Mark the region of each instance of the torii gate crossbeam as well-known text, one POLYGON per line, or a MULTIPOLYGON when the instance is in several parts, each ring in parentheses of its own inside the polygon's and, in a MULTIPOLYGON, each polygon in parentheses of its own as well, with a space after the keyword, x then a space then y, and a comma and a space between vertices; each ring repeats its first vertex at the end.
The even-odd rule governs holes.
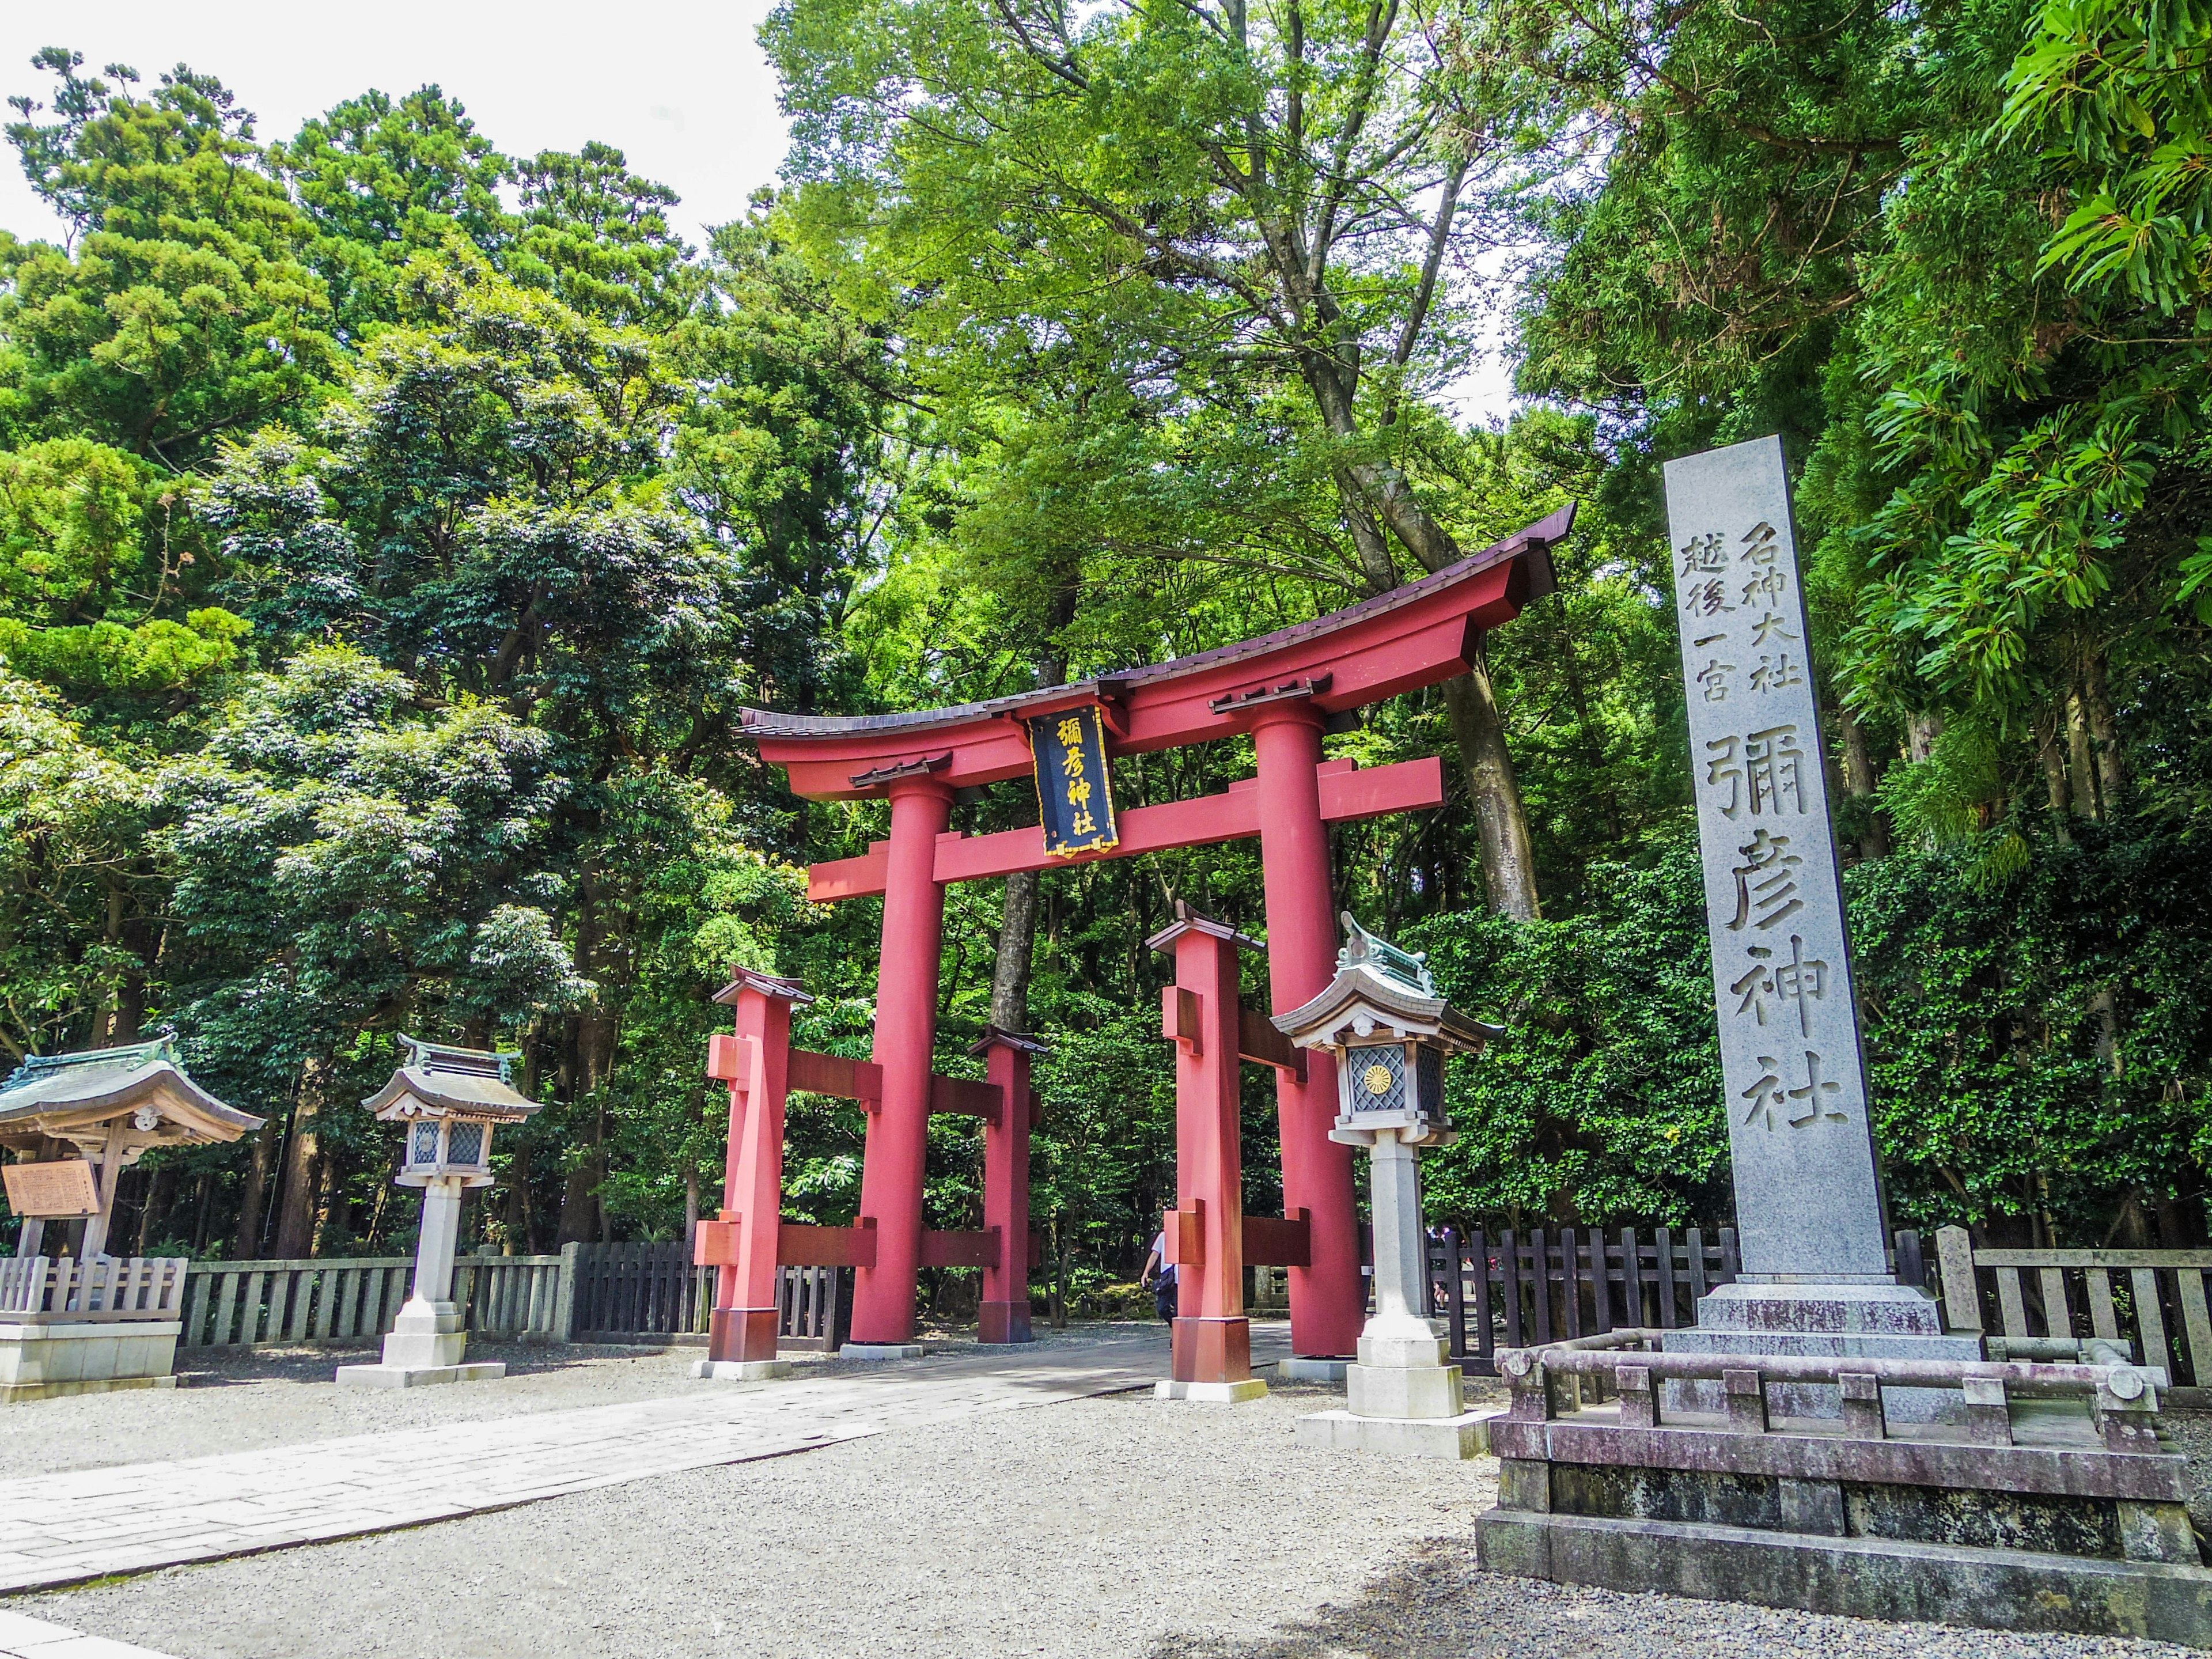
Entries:
MULTIPOLYGON (((864 1344, 902 1344, 913 1334, 945 890, 949 882, 1256 835, 1261 844, 1272 1007, 1279 1012, 1304 1005, 1329 981, 1334 939, 1327 825, 1442 803, 1442 769, 1433 758, 1360 772, 1322 758, 1322 737, 1334 717, 1468 671, 1483 632, 1510 620, 1553 585, 1547 550, 1569 533, 1572 504, 1425 579, 1331 615, 1199 655, 975 704, 886 715, 837 717, 742 710, 743 731, 801 795, 816 800, 889 798, 890 836, 861 857, 813 866, 809 893, 822 901, 879 893, 885 898, 873 1059, 882 1069, 882 1103, 869 1123, 860 1208, 875 1229, 874 1265, 858 1268, 852 1339, 864 1344), (1110 757, 1251 734, 1257 775, 1219 795, 1124 811, 1117 847, 1069 860, 1048 856, 1039 828, 973 837, 947 832, 955 791, 1030 773, 1028 719, 1096 705, 1103 713, 1110 757)), ((1352 1353, 1364 1316, 1350 1149, 1328 1139, 1337 1091, 1330 1062, 1310 1055, 1304 1079, 1277 1070, 1285 1210, 1310 1217, 1308 1264, 1291 1267, 1293 1351, 1309 1357, 1352 1353)))

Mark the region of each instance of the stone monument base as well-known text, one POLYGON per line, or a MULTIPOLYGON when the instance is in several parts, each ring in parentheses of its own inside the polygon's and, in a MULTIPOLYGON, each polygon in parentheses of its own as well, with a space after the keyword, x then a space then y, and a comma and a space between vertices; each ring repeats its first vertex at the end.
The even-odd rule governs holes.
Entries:
POLYGON ((1298 1442, 1330 1449, 1369 1451, 1385 1455, 1461 1461, 1490 1455, 1489 1425, 1504 1409, 1492 1407, 1443 1419, 1418 1419, 1361 1416, 1345 1409, 1303 1415, 1296 1420, 1295 1431, 1298 1442))
POLYGON ((503 1362, 477 1362, 445 1365, 402 1366, 386 1364, 342 1366, 337 1369, 335 1379, 338 1386, 352 1388, 401 1389, 448 1383, 503 1379, 507 1368, 503 1362))
MULTIPOLYGON (((1934 1295, 1921 1287, 1891 1284, 1792 1284, 1737 1280, 1698 1298, 1696 1327, 1667 1332, 1662 1345, 1667 1353, 1767 1355, 1816 1358, 1844 1358, 1975 1361, 1984 1357, 1978 1337, 1944 1334, 1934 1295)), ((1885 1389, 1885 1410, 1893 1422, 1958 1420, 1960 1397, 1955 1389, 1885 1389)), ((1838 1416, 1841 1407, 1835 1385, 1778 1382, 1770 1385, 1776 1412, 1786 1417, 1838 1416)), ((1720 1382, 1708 1379, 1668 1382, 1666 1403, 1669 1410, 1723 1411, 1720 1382)))
POLYGON ((1156 1382, 1155 1397, 1160 1400, 1176 1400, 1225 1403, 1238 1403, 1267 1396, 1269 1389, 1266 1382, 1255 1376, 1234 1381, 1218 1382, 1189 1382, 1164 1379, 1156 1382))
POLYGON ((174 1387, 173 1357, 182 1323, 174 1320, 108 1321, 92 1320, 57 1322, 27 1320, 0 1320, 0 1404, 124 1389, 174 1387))
POLYGON ((2212 1583, 2188 1521, 2184 1459, 2159 1428, 2154 1381, 2134 1366, 1659 1353, 1631 1346, 1660 1340, 1655 1331, 1624 1333, 1502 1356, 1514 1403, 1489 1429, 1501 1472, 1498 1505, 1478 1518, 1478 1557, 1488 1570, 1626 1591, 1650 1590, 1859 1616, 2136 1638, 2212 1646, 2212 1583), (1884 1408, 1893 1383, 1899 1394, 1950 1393, 1958 1403, 1929 1421, 1897 1421, 1884 1408), (1837 1414, 1790 1418, 1773 1408, 1810 1390, 1821 1384, 1838 1401, 1837 1414), (1723 1412, 1677 1409, 1673 1383, 1717 1382, 1723 1412))
POLYGON ((696 1361, 690 1369, 693 1379, 732 1382, 770 1380, 789 1375, 793 1369, 792 1363, 778 1359, 765 1361, 724 1361, 705 1360, 696 1361))

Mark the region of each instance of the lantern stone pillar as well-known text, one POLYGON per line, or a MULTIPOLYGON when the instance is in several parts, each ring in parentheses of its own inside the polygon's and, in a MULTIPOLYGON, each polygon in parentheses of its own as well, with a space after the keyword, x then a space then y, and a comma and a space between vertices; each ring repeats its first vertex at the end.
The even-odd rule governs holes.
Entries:
POLYGON ((411 1292, 385 1339, 380 1364, 337 1367, 335 1379, 341 1387, 402 1388, 504 1377, 503 1362, 466 1362, 465 1310, 453 1299, 454 1267, 466 1191, 492 1184, 489 1152, 495 1125, 526 1122, 539 1109, 509 1086, 508 1068, 518 1055, 434 1044, 402 1036, 410 1057, 380 1092, 363 1102, 380 1121, 403 1124, 402 1164, 395 1184, 422 1188, 423 1195, 411 1292))
POLYGON ((1456 1013, 1439 997, 1421 960, 1368 934, 1346 915, 1347 941, 1331 982, 1308 1004, 1276 1018, 1276 1026, 1300 1047, 1330 1050, 1335 1062, 1340 1110, 1329 1134, 1340 1144, 1367 1148, 1375 1250, 1375 1309, 1357 1340, 1357 1362, 1346 1368, 1346 1409, 1302 1416, 1296 1427, 1299 1438, 1321 1444, 1409 1455, 1465 1458, 1486 1450, 1488 1413, 1465 1412, 1462 1375, 1430 1317, 1425 1230, 1418 1164, 1419 1147, 1447 1145, 1453 1137, 1442 1100, 1444 1061, 1453 1054, 1478 1052, 1494 1031, 1456 1013))

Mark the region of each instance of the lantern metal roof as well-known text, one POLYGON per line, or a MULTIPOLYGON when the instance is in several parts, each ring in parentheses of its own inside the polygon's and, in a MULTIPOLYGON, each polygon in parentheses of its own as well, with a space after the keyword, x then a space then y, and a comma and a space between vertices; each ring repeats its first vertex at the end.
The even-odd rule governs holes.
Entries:
POLYGON ((1465 1052, 1479 1052, 1490 1039, 1504 1035, 1504 1028, 1477 1021, 1457 1012, 1438 995, 1423 956, 1403 951, 1367 931, 1347 912, 1340 917, 1346 928, 1346 943, 1339 953, 1336 971, 1329 984, 1304 1005, 1273 1017, 1273 1024, 1300 1046, 1319 1048, 1342 1042, 1347 1027, 1363 1039, 1385 1025, 1402 1037, 1431 1037, 1465 1052))
POLYGON ((46 1056, 28 1056, 0 1085, 0 1145, 20 1150, 33 1150, 46 1138, 92 1141, 127 1117, 145 1146, 229 1142, 263 1127, 264 1119, 228 1106, 198 1085, 183 1069, 171 1038, 164 1036, 141 1042, 46 1056))
POLYGON ((459 1116, 495 1122, 522 1122, 541 1109, 514 1089, 508 1081, 511 1066, 520 1057, 518 1053, 479 1050, 434 1043, 402 1035, 398 1040, 409 1049, 409 1057, 382 1088, 362 1103, 385 1121, 418 1116, 459 1116))

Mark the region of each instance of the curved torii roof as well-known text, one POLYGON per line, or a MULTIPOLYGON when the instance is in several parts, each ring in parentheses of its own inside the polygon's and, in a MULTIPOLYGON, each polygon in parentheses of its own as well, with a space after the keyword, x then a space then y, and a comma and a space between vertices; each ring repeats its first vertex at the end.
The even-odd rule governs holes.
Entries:
POLYGON ((764 760, 787 768, 794 792, 817 799, 879 795, 896 777, 926 771, 955 788, 1025 775, 1032 765, 1024 718, 1097 703, 1106 709, 1109 754, 1138 753, 1233 735, 1249 728, 1253 709, 1295 696, 1332 715, 1442 681, 1467 670, 1480 633, 1510 620, 1554 585, 1548 549, 1567 537, 1576 514, 1574 503, 1424 579, 1314 620, 1201 653, 1067 684, 936 709, 859 716, 811 715, 741 708, 742 733, 757 740, 764 760))

